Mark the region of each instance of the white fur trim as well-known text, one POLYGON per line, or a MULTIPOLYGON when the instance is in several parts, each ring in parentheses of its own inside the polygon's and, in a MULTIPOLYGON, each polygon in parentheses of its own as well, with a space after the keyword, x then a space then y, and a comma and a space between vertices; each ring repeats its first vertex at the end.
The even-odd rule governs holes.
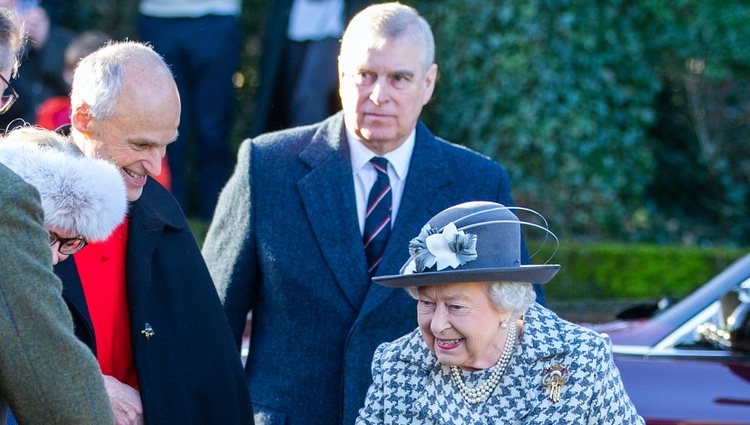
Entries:
POLYGON ((6 141, 0 144, 0 161, 39 191, 45 218, 45 225, 50 228, 54 228, 81 235, 92 241, 104 240, 123 221, 127 208, 127 200, 126 187, 118 169, 112 164, 104 160, 79 157, 47 148, 43 150, 33 143, 23 144, 6 141))

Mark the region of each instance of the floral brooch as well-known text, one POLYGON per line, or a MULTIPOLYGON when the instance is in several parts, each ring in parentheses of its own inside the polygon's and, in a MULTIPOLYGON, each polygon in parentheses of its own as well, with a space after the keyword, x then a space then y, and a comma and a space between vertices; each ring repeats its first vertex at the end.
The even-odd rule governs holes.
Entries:
POLYGON ((476 245, 477 241, 477 235, 464 233, 463 229, 459 231, 454 223, 450 223, 441 229, 435 228, 425 225, 418 236, 409 242, 409 252, 412 259, 406 267, 403 274, 409 274, 422 272, 435 266, 438 271, 450 267, 454 269, 470 261, 477 259, 476 245))

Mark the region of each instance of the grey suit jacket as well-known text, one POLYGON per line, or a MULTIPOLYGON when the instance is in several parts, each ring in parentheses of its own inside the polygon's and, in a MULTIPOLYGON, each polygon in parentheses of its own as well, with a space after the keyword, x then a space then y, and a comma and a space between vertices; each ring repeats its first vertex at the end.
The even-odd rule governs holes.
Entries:
MULTIPOLYGON (((237 168, 221 195, 203 250, 238 344, 248 311, 253 310, 250 352, 246 368, 256 417, 266 421, 259 423, 318 424, 353 423, 371 381, 369 368, 374 350, 382 342, 391 341, 416 327, 415 302, 402 290, 386 288, 370 282, 355 206, 352 172, 344 132, 342 112, 316 125, 277 132, 242 142, 237 168)), ((504 169, 492 161, 469 150, 438 139, 420 122, 416 130, 416 139, 402 200, 378 274, 396 274, 408 256, 408 242, 434 214, 452 205, 471 200, 489 200, 511 205, 509 177, 504 169)))
POLYGON ((47 232, 44 227, 38 192, 4 166, 0 164, 0 204, 2 208, 0 219, 0 423, 5 424, 7 407, 11 407, 20 423, 39 424, 111 424, 113 419, 108 400, 95 358, 73 333, 73 323, 61 296, 62 285, 52 272, 50 248, 47 243, 47 232))

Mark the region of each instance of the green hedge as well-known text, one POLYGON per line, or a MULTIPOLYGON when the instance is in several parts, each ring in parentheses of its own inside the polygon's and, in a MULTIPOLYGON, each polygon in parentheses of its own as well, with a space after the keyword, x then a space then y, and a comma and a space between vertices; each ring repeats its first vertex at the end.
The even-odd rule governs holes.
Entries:
POLYGON ((506 166, 511 174, 516 202, 543 212, 559 235, 570 238, 682 244, 727 243, 743 246, 750 243, 750 221, 745 220, 750 209, 750 150, 746 141, 750 132, 750 43, 744 42, 750 35, 750 4, 743 0, 712 2, 697 0, 656 1, 648 0, 508 0, 500 2, 481 0, 411 0, 432 25, 440 74, 433 101, 426 108, 424 118, 438 135, 481 151, 506 166))
MULTIPOLYGON (((748 246, 750 237, 750 142, 750 24, 750 3, 745 0, 703 1, 591 0, 405 0, 419 10, 432 25, 437 45, 436 57, 440 73, 434 97, 422 115, 435 134, 483 152, 509 168, 516 203, 540 210, 563 239, 608 240, 668 244, 748 246)), ((241 71, 237 79, 237 104, 233 146, 248 135, 252 122, 266 12, 272 0, 244 0, 242 20, 244 31, 241 71)), ((95 26, 117 37, 134 37, 137 0, 72 0, 66 2, 70 25, 78 29, 95 26)))
MULTIPOLYGON (((709 248, 606 243, 563 243, 551 262, 561 264, 561 271, 546 287, 546 294, 549 299, 562 300, 589 299, 647 299, 654 300, 666 296, 677 298, 683 297, 707 281, 734 261, 749 251, 741 249, 709 248)), ((549 252, 545 251, 537 255, 537 259, 548 258, 549 252)))
POLYGON ((632 230, 622 223, 631 222, 644 203, 644 184, 654 165, 647 130, 654 118, 654 99, 659 89, 659 82, 650 63, 643 60, 646 49, 645 35, 638 31, 632 4, 615 0, 587 1, 512 0, 501 2, 488 2, 484 0, 447 0, 439 2, 417 2, 434 30, 440 74, 433 103, 426 108, 426 118, 438 135, 486 153, 507 167, 513 179, 514 194, 517 203, 543 211, 559 234, 566 237, 583 235, 605 239, 627 238, 632 230))
MULTIPOLYGON (((549 262, 562 265, 560 272, 545 287, 546 297, 552 301, 634 299, 653 300, 666 296, 678 299, 683 297, 707 281, 730 264, 750 251, 746 249, 720 248, 700 248, 670 245, 660 246, 655 245, 587 242, 564 242, 549 262)), ((190 225, 201 246, 207 230, 207 223, 191 218, 190 225)), ((540 263, 553 255, 549 243, 533 259, 533 263, 540 263)), ((536 250, 534 242, 528 242, 532 251, 536 250)))

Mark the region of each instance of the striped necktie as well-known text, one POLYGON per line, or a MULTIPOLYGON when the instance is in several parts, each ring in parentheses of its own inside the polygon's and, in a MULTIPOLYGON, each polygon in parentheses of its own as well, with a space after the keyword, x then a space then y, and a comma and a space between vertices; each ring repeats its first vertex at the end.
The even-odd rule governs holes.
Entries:
POLYGON ((391 218, 392 198, 390 182, 387 171, 388 161, 381 157, 373 157, 370 161, 377 172, 377 180, 370 190, 365 217, 365 225, 363 239, 367 261, 369 275, 373 276, 383 257, 384 250, 390 234, 391 226, 391 218))

